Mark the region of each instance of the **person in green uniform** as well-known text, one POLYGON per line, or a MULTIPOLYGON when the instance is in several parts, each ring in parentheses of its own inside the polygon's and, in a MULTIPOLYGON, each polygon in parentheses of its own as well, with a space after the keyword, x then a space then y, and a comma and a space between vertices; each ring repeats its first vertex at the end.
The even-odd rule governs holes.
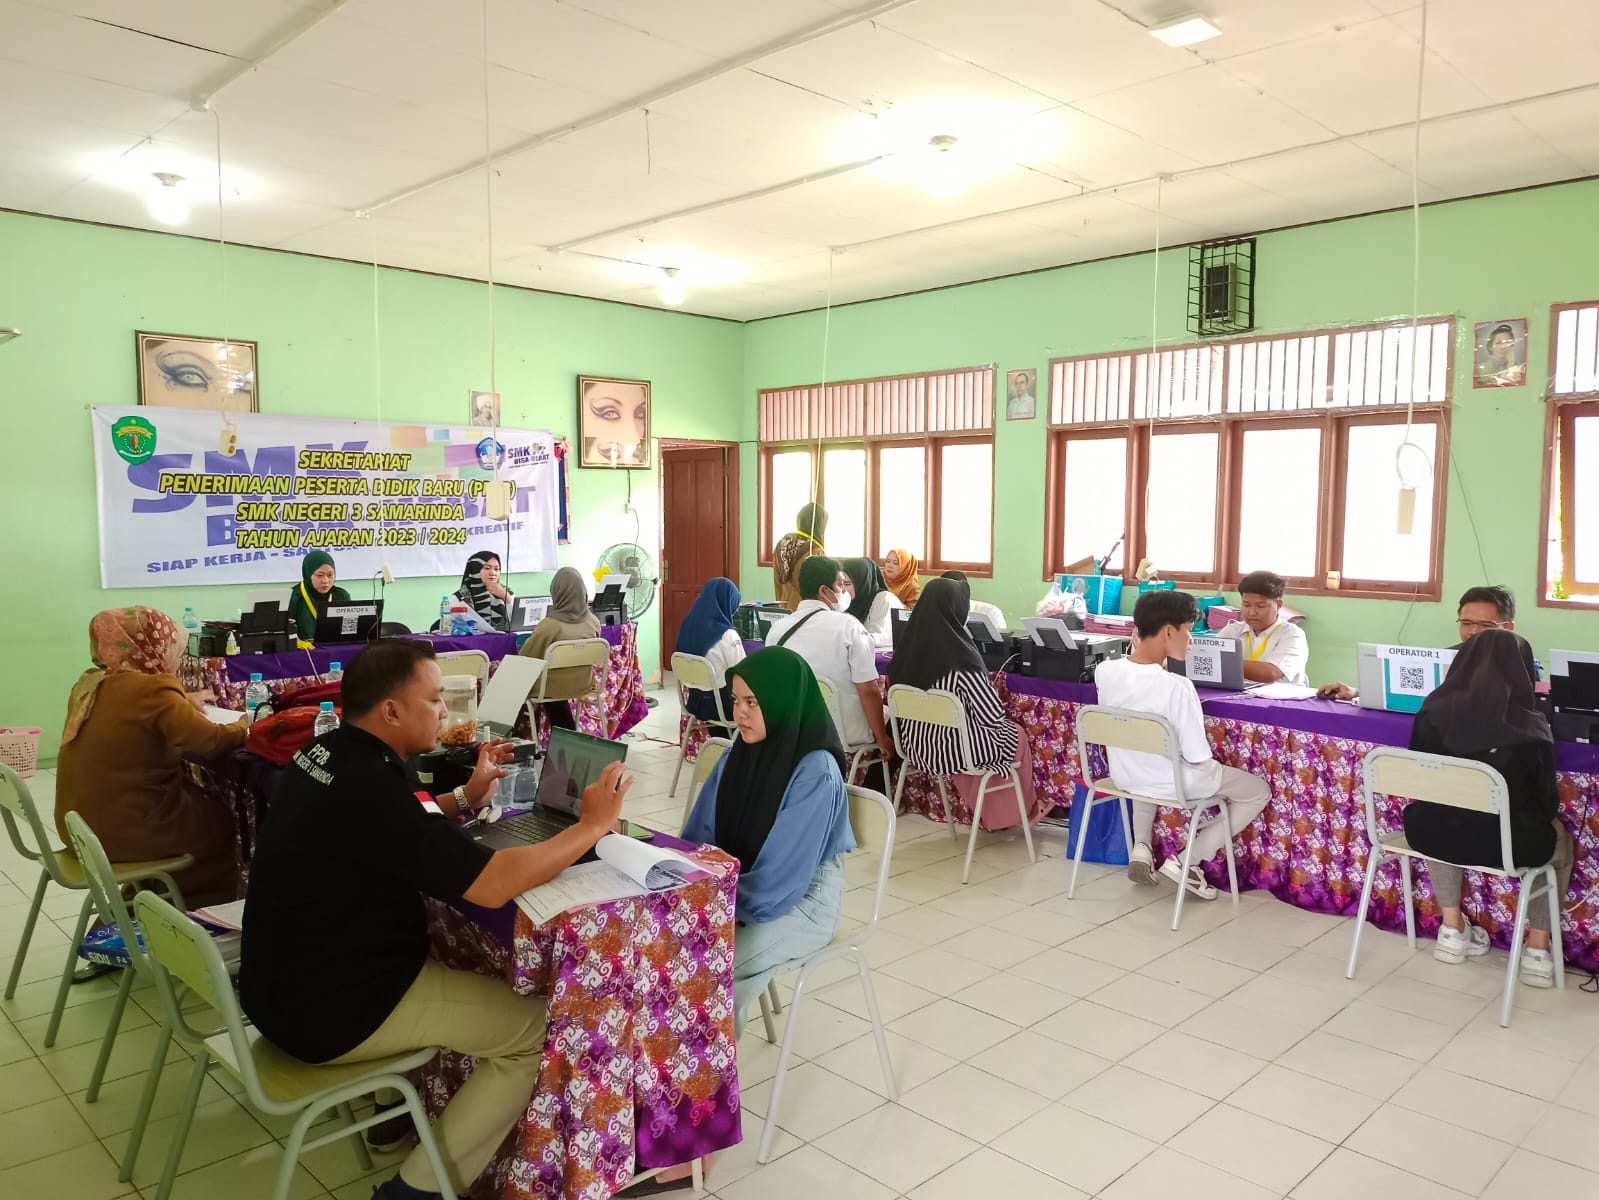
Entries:
POLYGON ((330 605, 345 605, 351 602, 349 594, 342 588, 335 585, 336 571, 333 558, 326 551, 316 550, 307 554, 302 561, 302 581, 290 591, 288 613, 295 623, 298 648, 310 648, 314 643, 316 623, 325 614, 330 605))

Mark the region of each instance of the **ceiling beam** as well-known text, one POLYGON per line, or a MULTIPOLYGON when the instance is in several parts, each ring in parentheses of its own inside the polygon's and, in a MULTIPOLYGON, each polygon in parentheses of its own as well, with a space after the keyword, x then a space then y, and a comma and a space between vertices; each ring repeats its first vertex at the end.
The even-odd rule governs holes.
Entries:
POLYGON ((323 0, 325 7, 320 11, 310 11, 307 15, 280 28, 265 50, 251 58, 238 60, 226 70, 203 84, 190 98, 190 107, 195 111, 207 110, 216 96, 245 76, 257 70, 269 59, 332 17, 348 0, 323 0))
MULTIPOLYGON (((641 94, 617 102, 576 121, 525 138, 492 155, 491 162, 498 163, 637 110, 642 109, 708 81, 750 65, 772 55, 885 14, 911 3, 915 0, 876 0, 864 7, 842 12, 727 58, 641 94)), ((463 165, 393 193, 356 210, 356 216, 366 216, 439 186, 486 169, 482 157, 475 157, 463 165)))

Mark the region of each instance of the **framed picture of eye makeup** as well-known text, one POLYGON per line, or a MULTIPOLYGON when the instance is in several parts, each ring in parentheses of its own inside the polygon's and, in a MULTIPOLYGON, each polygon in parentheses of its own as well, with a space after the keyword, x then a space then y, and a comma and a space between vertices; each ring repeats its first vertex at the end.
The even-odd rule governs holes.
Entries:
POLYGON ((139 405, 211 409, 234 412, 259 412, 257 342, 137 331, 136 336, 136 357, 139 405))
POLYGON ((649 381, 586 376, 578 376, 578 417, 580 448, 578 465, 587 468, 628 469, 649 469, 651 465, 650 442, 650 406, 651 386, 649 381))

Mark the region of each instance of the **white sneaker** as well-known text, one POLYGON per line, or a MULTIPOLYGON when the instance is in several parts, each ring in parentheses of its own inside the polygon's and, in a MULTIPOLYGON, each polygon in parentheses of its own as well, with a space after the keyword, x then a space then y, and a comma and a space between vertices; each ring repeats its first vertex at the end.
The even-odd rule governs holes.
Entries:
POLYGON ((1490 943, 1486 931, 1466 921, 1464 931, 1458 931, 1446 925, 1440 927, 1433 955, 1436 960, 1450 964, 1458 964, 1468 956, 1479 956, 1487 953, 1490 943))
MULTIPOLYGON (((1186 885, 1189 892, 1198 898, 1209 901, 1217 898, 1218 890, 1207 881, 1198 865, 1191 867, 1186 885)), ((1176 884, 1182 887, 1181 859, 1177 856, 1171 856, 1164 861, 1159 869, 1159 874, 1176 884)))
POLYGON ((1554 987, 1554 966, 1551 952, 1547 950, 1524 948, 1520 959, 1519 972, 1520 982, 1530 987, 1546 989, 1554 987))
POLYGON ((1130 856, 1127 868, 1127 876, 1129 880, 1142 885, 1154 885, 1156 881, 1151 848, 1146 844, 1140 842, 1135 844, 1130 856))

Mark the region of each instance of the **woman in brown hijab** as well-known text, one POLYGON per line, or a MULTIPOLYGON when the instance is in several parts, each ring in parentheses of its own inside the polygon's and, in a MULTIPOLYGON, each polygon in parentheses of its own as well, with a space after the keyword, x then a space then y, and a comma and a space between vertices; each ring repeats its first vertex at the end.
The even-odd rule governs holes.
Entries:
POLYGON ((92 668, 72 688, 57 768, 56 825, 65 842, 64 815, 77 810, 100 839, 111 862, 138 862, 191 854, 194 865, 175 876, 190 907, 236 899, 238 882, 232 813, 204 797, 190 780, 183 761, 186 754, 209 756, 244 744, 246 723, 218 726, 197 710, 175 674, 186 644, 186 633, 167 615, 143 606, 103 611, 90 624, 92 668))

